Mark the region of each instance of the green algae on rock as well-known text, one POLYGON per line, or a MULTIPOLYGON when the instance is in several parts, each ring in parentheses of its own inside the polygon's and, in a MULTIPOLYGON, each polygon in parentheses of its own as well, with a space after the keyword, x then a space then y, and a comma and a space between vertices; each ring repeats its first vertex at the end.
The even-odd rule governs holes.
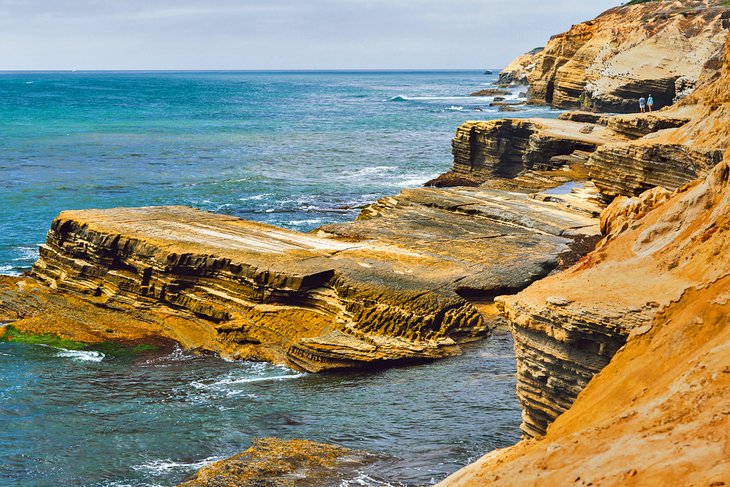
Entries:
POLYGON ((261 486, 280 487, 326 487, 336 485, 342 485, 343 481, 356 479, 357 469, 377 461, 377 457, 366 452, 351 450, 343 447, 304 440, 286 440, 274 438, 259 438, 253 440, 252 446, 243 452, 200 469, 191 480, 180 485, 180 487, 257 487, 261 486))
POLYGON ((160 345, 149 343, 124 343, 108 341, 109 342, 85 343, 76 341, 51 333, 39 333, 23 332, 11 324, 9 324, 0 329, 0 340, 11 342, 46 346, 66 350, 99 352, 106 356, 119 357, 132 356, 155 351, 160 350, 160 345))

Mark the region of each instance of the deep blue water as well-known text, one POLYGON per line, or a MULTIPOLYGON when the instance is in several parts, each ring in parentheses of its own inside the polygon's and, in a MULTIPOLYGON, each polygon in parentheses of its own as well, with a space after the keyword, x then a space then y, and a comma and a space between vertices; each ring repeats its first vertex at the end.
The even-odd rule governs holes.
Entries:
MULTIPOLYGON (((467 96, 495 79, 475 71, 455 72, 350 72, 0 73, 0 273, 20 273, 32 264, 51 220, 63 209, 182 204, 307 231, 326 223, 352 220, 362 206, 406 187, 416 187, 450 167, 450 138, 463 120, 501 117, 488 99, 467 96)), ((472 346, 465 356, 422 366, 371 373, 330 376, 299 375, 273 366, 174 355, 134 361, 74 355, 48 348, 0 343, 0 485, 168 485, 181 480, 203 462, 243 450, 253 436, 272 435, 320 440, 393 455, 370 476, 406 484, 423 484, 438 480, 480 454, 518 439, 519 410, 514 394, 514 363, 509 335, 472 346)), ((554 115, 535 108, 509 116, 554 115)))

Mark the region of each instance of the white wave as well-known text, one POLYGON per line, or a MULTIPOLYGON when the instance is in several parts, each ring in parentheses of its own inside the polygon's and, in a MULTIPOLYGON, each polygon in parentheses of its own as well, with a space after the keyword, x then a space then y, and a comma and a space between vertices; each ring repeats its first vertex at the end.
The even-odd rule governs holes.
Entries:
POLYGON ((21 272, 17 270, 12 266, 8 265, 0 265, 0 275, 18 276, 21 275, 21 272))
POLYGON ((226 457, 220 456, 212 456, 202 460, 191 462, 181 462, 170 459, 158 459, 138 465, 132 466, 132 469, 138 471, 144 471, 159 475, 166 474, 172 471, 181 470, 196 470, 222 459, 226 457))
POLYGON ((413 188, 418 187, 435 178, 440 174, 440 171, 435 173, 426 174, 418 173, 407 173, 402 175, 397 179, 389 182, 385 185, 396 188, 413 188))
POLYGON ((168 367, 173 363, 194 360, 197 356, 185 351, 177 345, 176 345, 172 352, 167 355, 157 356, 146 360, 140 366, 168 367))
POLYGON ((27 261, 31 260, 35 261, 38 257, 38 244, 33 246, 25 246, 17 247, 15 250, 18 256, 12 259, 14 261, 27 261))
POLYGON ((321 223, 323 221, 320 219, 305 219, 303 220, 293 220, 289 221, 289 224, 297 226, 304 225, 321 223))
POLYGON ((376 480, 364 473, 359 472, 357 477, 350 479, 341 481, 338 487, 363 486, 367 486, 371 487, 375 486, 390 487, 394 487, 393 484, 376 480))
POLYGON ((353 173, 360 176, 375 175, 379 174, 388 173, 398 169, 397 167, 393 166, 370 166, 359 169, 353 173))
POLYGON ((239 198, 239 201, 254 201, 261 200, 272 195, 269 193, 261 193, 263 194, 258 194, 239 198))
POLYGON ((100 362, 104 359, 105 355, 103 353, 95 351, 89 351, 73 350, 62 349, 55 355, 58 357, 69 358, 81 361, 100 362))
POLYGON ((381 177, 395 174, 398 168, 393 166, 369 166, 371 167, 366 167, 341 175, 339 175, 337 179, 342 180, 359 180, 364 178, 381 177))
POLYGON ((461 111, 465 108, 463 106, 459 106, 453 105, 448 107, 444 110, 451 111, 461 111))
POLYGON ((298 374, 261 377, 229 378, 223 379, 208 384, 197 381, 194 381, 189 384, 198 389, 220 389, 226 386, 241 384, 275 381, 279 381, 293 379, 307 375, 303 373, 296 373, 298 374))
POLYGON ((389 101, 439 101, 462 100, 473 100, 481 98, 489 98, 487 97, 459 96, 415 96, 411 97, 401 95, 390 98, 389 101))

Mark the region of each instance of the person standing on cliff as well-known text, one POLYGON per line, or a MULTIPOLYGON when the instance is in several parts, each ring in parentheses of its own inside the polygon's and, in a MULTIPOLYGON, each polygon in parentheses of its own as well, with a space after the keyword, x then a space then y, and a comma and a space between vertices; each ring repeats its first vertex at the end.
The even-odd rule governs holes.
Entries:
POLYGON ((645 113, 646 105, 646 100, 643 96, 639 98, 639 106, 641 113, 645 113))
POLYGON ((652 112, 653 110, 654 101, 652 95, 650 94, 647 101, 647 104, 649 112, 652 112))

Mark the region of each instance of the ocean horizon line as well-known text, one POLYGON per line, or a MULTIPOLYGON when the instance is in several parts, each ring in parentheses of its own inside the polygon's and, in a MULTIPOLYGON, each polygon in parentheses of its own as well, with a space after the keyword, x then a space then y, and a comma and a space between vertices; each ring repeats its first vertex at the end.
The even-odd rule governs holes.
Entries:
POLYGON ((385 68, 381 69, 375 68, 351 69, 54 69, 46 70, 42 69, 34 70, 0 70, 0 74, 32 74, 55 73, 421 73, 450 72, 457 73, 462 72, 469 73, 489 71, 498 72, 503 68, 408 68, 385 68))

